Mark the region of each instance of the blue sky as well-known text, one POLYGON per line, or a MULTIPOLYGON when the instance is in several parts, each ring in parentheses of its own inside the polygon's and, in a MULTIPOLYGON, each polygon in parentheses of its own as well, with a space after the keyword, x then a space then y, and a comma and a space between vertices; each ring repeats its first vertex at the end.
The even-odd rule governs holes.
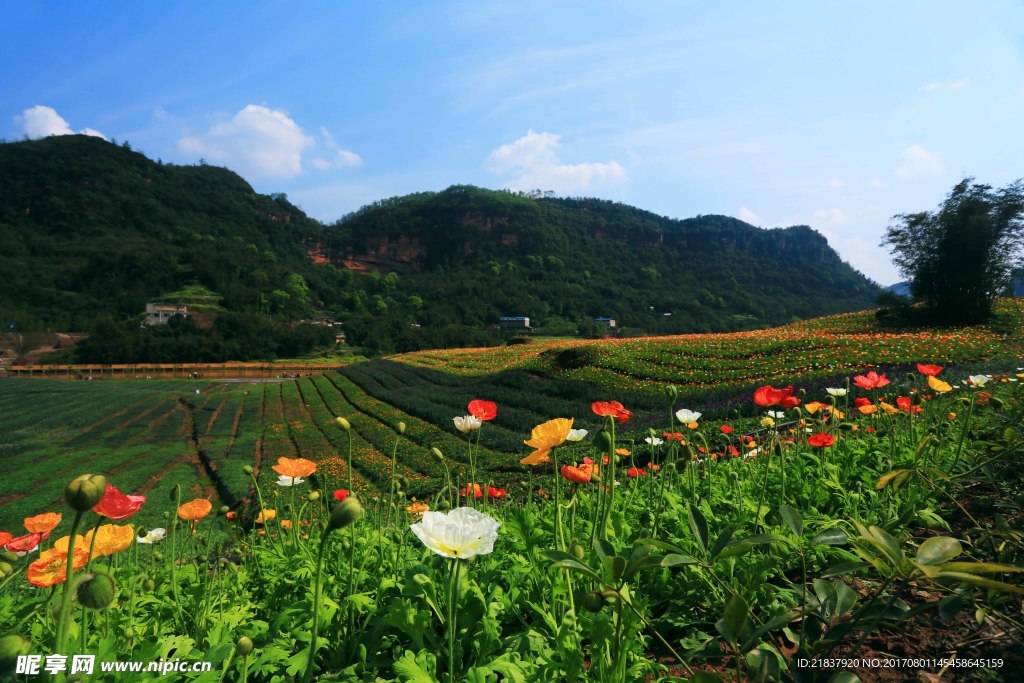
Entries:
POLYGON ((885 285, 899 278, 879 240, 893 214, 934 208, 964 175, 1000 187, 1024 174, 1024 3, 1007 1, 965 2, 463 2, 397 3, 287 2, 82 2, 9 2, 4 10, 5 39, 0 45, 0 136, 8 140, 83 131, 124 142, 164 162, 218 164, 237 170, 260 192, 284 192, 309 214, 328 223, 373 200, 462 183, 610 198, 675 218, 711 213, 731 215, 763 227, 809 224, 826 235, 845 260, 885 285))

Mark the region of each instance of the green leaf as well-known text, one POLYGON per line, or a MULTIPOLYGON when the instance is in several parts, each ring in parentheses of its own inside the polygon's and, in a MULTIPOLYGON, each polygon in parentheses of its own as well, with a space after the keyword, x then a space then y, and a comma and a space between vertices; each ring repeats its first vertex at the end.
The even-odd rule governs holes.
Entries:
POLYGON ((688 506, 688 518, 691 529, 700 547, 706 553, 708 550, 708 523, 702 512, 694 505, 691 502, 688 506))
POLYGON ((605 572, 611 579, 611 583, 617 583, 621 577, 626 566, 626 562, 625 558, 616 555, 616 556, 605 557, 603 561, 605 572))
POLYGON ((661 561, 660 566, 670 568, 679 566, 700 564, 699 560, 689 555, 677 553, 666 555, 661 561))
POLYGON ((803 534, 803 521, 801 513, 794 508, 786 504, 781 504, 779 507, 780 514, 787 525, 797 538, 802 538, 803 534))
POLYGON ((436 668, 436 658, 431 653, 421 652, 417 655, 407 650, 402 657, 394 661, 393 668, 399 679, 403 683, 438 683, 431 671, 436 668))
POLYGON ((747 620, 748 610, 747 604, 739 594, 733 594, 726 606, 722 618, 715 623, 716 630, 731 644, 738 643, 747 620))
POLYGON ((870 563, 864 562, 847 562, 835 565, 822 572, 820 576, 823 578, 828 578, 845 575, 871 567, 870 563))
POLYGON ((963 608, 963 601, 959 595, 949 595, 940 600, 937 607, 938 613, 942 621, 947 624, 951 623, 963 608))
POLYGON ((886 473, 879 479, 875 486, 878 491, 884 489, 892 483, 894 490, 897 490, 906 480, 911 474, 911 470, 901 469, 897 469, 886 473))
POLYGON ((961 554, 962 550, 960 542, 954 538, 946 537, 932 537, 924 541, 918 549, 916 557, 917 562, 924 565, 937 565, 942 564, 961 554))
POLYGON ((1008 592, 1024 594, 1024 588, 1010 584, 981 577, 973 574, 956 572, 941 571, 938 575, 938 579, 947 579, 971 584, 982 587, 989 588, 1003 592, 1008 592))
POLYGON ((709 552, 709 555, 712 561, 717 558, 722 551, 728 544, 739 527, 738 523, 731 523, 719 534, 709 552))
POLYGON ((1024 567, 997 563, 977 562, 948 562, 939 569, 945 571, 960 572, 976 574, 981 573, 1000 573, 1004 572, 1011 573, 1020 572, 1024 571, 1024 567))
POLYGON ((832 528, 821 531, 810 540, 812 545, 822 545, 835 546, 847 544, 848 540, 846 533, 842 530, 838 528, 832 528))
POLYGON ((603 583, 602 577, 590 567, 584 564, 568 553, 561 551, 544 551, 543 556, 547 559, 553 561, 552 568, 568 569, 587 576, 593 579, 599 583, 603 583))

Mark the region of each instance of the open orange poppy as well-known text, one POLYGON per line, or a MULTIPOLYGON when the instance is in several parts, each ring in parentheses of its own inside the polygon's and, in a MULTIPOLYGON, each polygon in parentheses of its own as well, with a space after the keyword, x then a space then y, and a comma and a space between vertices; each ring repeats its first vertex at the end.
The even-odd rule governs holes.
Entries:
POLYGON ((303 458, 289 459, 291 458, 280 457, 277 464, 271 468, 280 475, 291 478, 306 478, 316 472, 317 467, 316 463, 303 458))
POLYGON ((552 449, 564 443, 572 428, 573 419, 557 418, 543 423, 533 428, 530 439, 524 442, 527 445, 533 447, 535 451, 521 460, 521 464, 536 465, 550 460, 549 454, 552 449))
POLYGON ((198 498, 181 505, 178 510, 178 515, 182 520, 195 522, 207 516, 212 510, 212 503, 206 499, 198 498))
MULTIPOLYGON (((92 543, 93 531, 86 532, 84 548, 92 545, 94 558, 111 555, 129 548, 135 538, 134 528, 130 525, 118 525, 106 524, 98 527, 95 536, 96 540, 94 546, 92 543)), ((78 545, 76 541, 76 549, 78 545)))
POLYGON ((48 512, 23 519, 26 530, 32 533, 46 534, 53 530, 61 520, 63 516, 59 513, 48 512))
MULTIPOLYGON (((67 574, 68 553, 54 549, 50 549, 43 552, 40 557, 30 564, 27 571, 27 579, 30 584, 37 587, 49 587, 65 582, 67 574)), ((75 571, 85 566, 88 558, 87 551, 76 547, 74 550, 72 564, 75 571)))

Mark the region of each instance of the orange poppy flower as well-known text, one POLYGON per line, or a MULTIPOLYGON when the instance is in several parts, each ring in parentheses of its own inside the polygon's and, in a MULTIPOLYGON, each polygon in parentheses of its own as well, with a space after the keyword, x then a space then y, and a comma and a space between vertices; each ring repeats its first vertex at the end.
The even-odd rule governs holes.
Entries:
MULTIPOLYGON (((39 558, 30 564, 27 571, 27 581, 35 587, 48 587, 63 583, 66 579, 67 573, 68 553, 53 549, 49 549, 41 554, 39 558)), ((78 570, 85 566, 88 559, 88 551, 76 547, 74 550, 73 569, 78 570)))
POLYGON ((410 513, 423 515, 422 514, 429 510, 429 505, 425 503, 421 502, 415 502, 407 507, 407 511, 410 513))
POLYGON ((937 366, 939 365, 918 363, 917 368, 920 373, 927 376, 936 376, 943 370, 943 366, 937 366))
POLYGON ((588 483, 592 480, 593 474, 593 466, 588 464, 584 464, 578 467, 567 465, 561 467, 561 473, 564 478, 575 483, 584 484, 588 483))
POLYGON ((27 530, 32 533, 46 534, 53 530, 59 523, 63 516, 59 513, 47 512, 24 519, 24 525, 27 530))
POLYGON ((280 457, 277 464, 271 468, 280 475, 291 478, 305 478, 315 473, 317 466, 315 462, 302 458, 291 459, 283 457, 280 457))
POLYGON ((282 528, 285 529, 290 529, 292 528, 292 524, 291 520, 287 519, 284 519, 279 522, 282 528))
POLYGON ((196 522, 208 515, 212 510, 212 504, 208 499, 197 498, 180 506, 178 510, 178 515, 182 520, 196 522))
MULTIPOLYGON (((129 548, 135 537, 134 528, 130 525, 117 525, 108 524, 99 526, 96 530, 96 540, 93 550, 94 557, 99 557, 111 555, 129 548)), ((92 530, 86 534, 84 547, 88 548, 92 543, 92 530)))
POLYGON ((864 405, 858 406, 858 410, 861 414, 868 415, 873 414, 877 412, 878 408, 877 406, 868 404, 870 405, 864 405))
POLYGON ((533 428, 530 439, 524 442, 527 445, 533 447, 535 451, 521 460, 521 464, 536 465, 550 460, 549 454, 552 449, 564 443, 572 428, 573 419, 557 418, 541 424, 533 428))
POLYGON ((262 524, 272 520, 276 518, 276 510, 272 509, 263 509, 257 516, 255 523, 262 524))
POLYGON ((483 488, 478 484, 474 483, 470 483, 460 489, 460 494, 465 497, 472 496, 478 499, 483 497, 483 488))
POLYGON ((13 534, 4 531, 0 531, 0 548, 2 548, 13 538, 13 534))
POLYGON ((624 448, 616 448, 615 453, 621 456, 629 456, 632 454, 631 453, 628 449, 624 448))
MULTIPOLYGON (((61 551, 59 552, 67 553, 69 545, 70 536, 63 536, 55 541, 52 548, 61 551)), ((75 535, 75 545, 79 548, 88 548, 86 538, 81 535, 75 535)))

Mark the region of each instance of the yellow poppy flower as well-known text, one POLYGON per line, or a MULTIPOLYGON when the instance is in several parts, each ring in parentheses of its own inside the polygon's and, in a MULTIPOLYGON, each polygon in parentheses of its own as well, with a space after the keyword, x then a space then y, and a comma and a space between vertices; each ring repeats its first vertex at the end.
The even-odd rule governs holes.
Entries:
POLYGON ((535 449, 533 453, 519 461, 527 465, 536 465, 550 460, 549 454, 551 450, 565 442, 572 428, 573 419, 557 418, 536 426, 532 431, 530 439, 523 443, 535 449))
POLYGON ((928 376, 928 386, 938 393, 945 393, 952 390, 952 386, 946 382, 933 376, 928 376))
MULTIPOLYGON (((96 530, 96 541, 93 547, 93 557, 99 557, 111 555, 129 548, 136 536, 132 525, 117 525, 107 524, 99 526, 96 530)), ((87 549, 92 543, 92 530, 85 535, 85 543, 83 547, 87 549)))

